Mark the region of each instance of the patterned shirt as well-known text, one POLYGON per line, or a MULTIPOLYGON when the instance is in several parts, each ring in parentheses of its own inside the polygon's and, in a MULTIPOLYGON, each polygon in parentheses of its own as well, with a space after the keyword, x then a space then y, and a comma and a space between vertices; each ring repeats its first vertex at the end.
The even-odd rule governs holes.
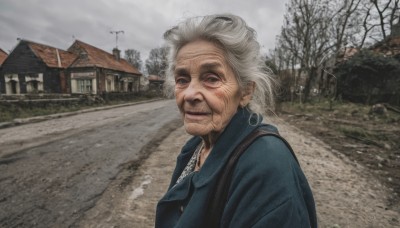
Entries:
POLYGON ((200 152, 203 148, 203 143, 200 143, 197 147, 191 158, 181 174, 177 180, 175 184, 176 185, 181 182, 184 178, 194 172, 196 165, 197 162, 199 158, 200 152))

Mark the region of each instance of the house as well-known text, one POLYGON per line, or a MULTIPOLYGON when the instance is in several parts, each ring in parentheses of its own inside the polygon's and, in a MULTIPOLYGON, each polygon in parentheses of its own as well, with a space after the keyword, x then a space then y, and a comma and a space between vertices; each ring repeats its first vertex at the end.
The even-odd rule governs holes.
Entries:
MULTIPOLYGON (((0 48, 0 74, 1 76, 2 65, 5 60, 8 56, 8 55, 5 51, 0 48)), ((2 84, 4 84, 4 80, 2 81, 1 79, 0 82, 0 96, 2 92, 1 90, 2 86, 2 84)))
POLYGON ((60 49, 26 40, 20 40, 18 44, 3 62, 2 67, 0 81, 0 93, 9 95, 41 92, 48 93, 67 93, 65 69, 76 59, 76 55, 60 49))
POLYGON ((114 47, 113 54, 110 53, 78 40, 76 40, 71 46, 68 51, 78 56, 76 59, 68 68, 70 79, 70 83, 71 93, 87 93, 98 94, 106 92, 139 92, 140 88, 140 78, 142 74, 133 66, 129 64, 126 60, 120 57, 120 51, 114 47))
POLYGON ((386 56, 394 57, 400 61, 400 19, 399 22, 396 24, 392 26, 391 33, 387 38, 377 43, 370 48, 372 50, 376 52, 384 54, 386 56))
POLYGON ((148 90, 153 90, 158 93, 160 93, 162 91, 165 80, 161 77, 157 75, 149 75, 148 78, 148 90))
POLYGON ((1 67, 3 63, 8 56, 8 55, 5 51, 0 48, 0 67, 1 67))
POLYGON ((142 74, 125 60, 120 57, 120 50, 114 49, 112 54, 81 41, 76 40, 67 51, 46 45, 26 40, 20 40, 20 41, 4 62, 0 75, 0 94, 14 95, 15 94, 41 93, 72 94, 100 94, 106 92, 139 92, 140 88, 140 77, 142 74))
POLYGON ((161 88, 165 81, 163 78, 157 75, 149 75, 148 78, 149 87, 151 88, 152 87, 156 87, 161 88))

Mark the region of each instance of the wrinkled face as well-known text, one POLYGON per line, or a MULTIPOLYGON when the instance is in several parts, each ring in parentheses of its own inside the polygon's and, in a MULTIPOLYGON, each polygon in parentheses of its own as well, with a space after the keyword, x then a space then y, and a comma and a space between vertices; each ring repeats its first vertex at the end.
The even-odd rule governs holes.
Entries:
POLYGON ((176 101, 183 118, 186 131, 191 135, 204 136, 215 134, 219 135, 222 132, 236 112, 241 101, 241 97, 238 83, 231 68, 227 63, 224 57, 223 52, 219 47, 212 43, 207 41, 198 40, 187 44, 181 48, 177 54, 174 72, 175 80, 175 93, 176 101))

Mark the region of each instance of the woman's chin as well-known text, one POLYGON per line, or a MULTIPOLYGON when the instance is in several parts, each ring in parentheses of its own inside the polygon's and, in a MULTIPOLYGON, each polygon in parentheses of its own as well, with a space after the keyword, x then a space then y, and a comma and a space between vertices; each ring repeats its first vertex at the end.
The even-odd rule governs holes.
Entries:
POLYGON ((207 135, 209 132, 204 125, 200 124, 186 123, 184 123, 184 126, 187 133, 194 136, 200 136, 207 135))

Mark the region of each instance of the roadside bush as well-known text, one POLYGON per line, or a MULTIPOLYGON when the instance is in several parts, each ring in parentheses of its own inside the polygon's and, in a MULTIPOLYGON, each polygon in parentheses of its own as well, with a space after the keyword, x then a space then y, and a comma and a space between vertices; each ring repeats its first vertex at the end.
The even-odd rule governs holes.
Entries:
POLYGON ((347 61, 336 67, 335 73, 338 77, 338 90, 344 100, 345 99, 354 102, 361 102, 367 104, 371 104, 381 102, 391 103, 395 105, 399 105, 400 77, 400 63, 397 59, 390 57, 385 57, 384 55, 367 50, 362 50, 347 61))

